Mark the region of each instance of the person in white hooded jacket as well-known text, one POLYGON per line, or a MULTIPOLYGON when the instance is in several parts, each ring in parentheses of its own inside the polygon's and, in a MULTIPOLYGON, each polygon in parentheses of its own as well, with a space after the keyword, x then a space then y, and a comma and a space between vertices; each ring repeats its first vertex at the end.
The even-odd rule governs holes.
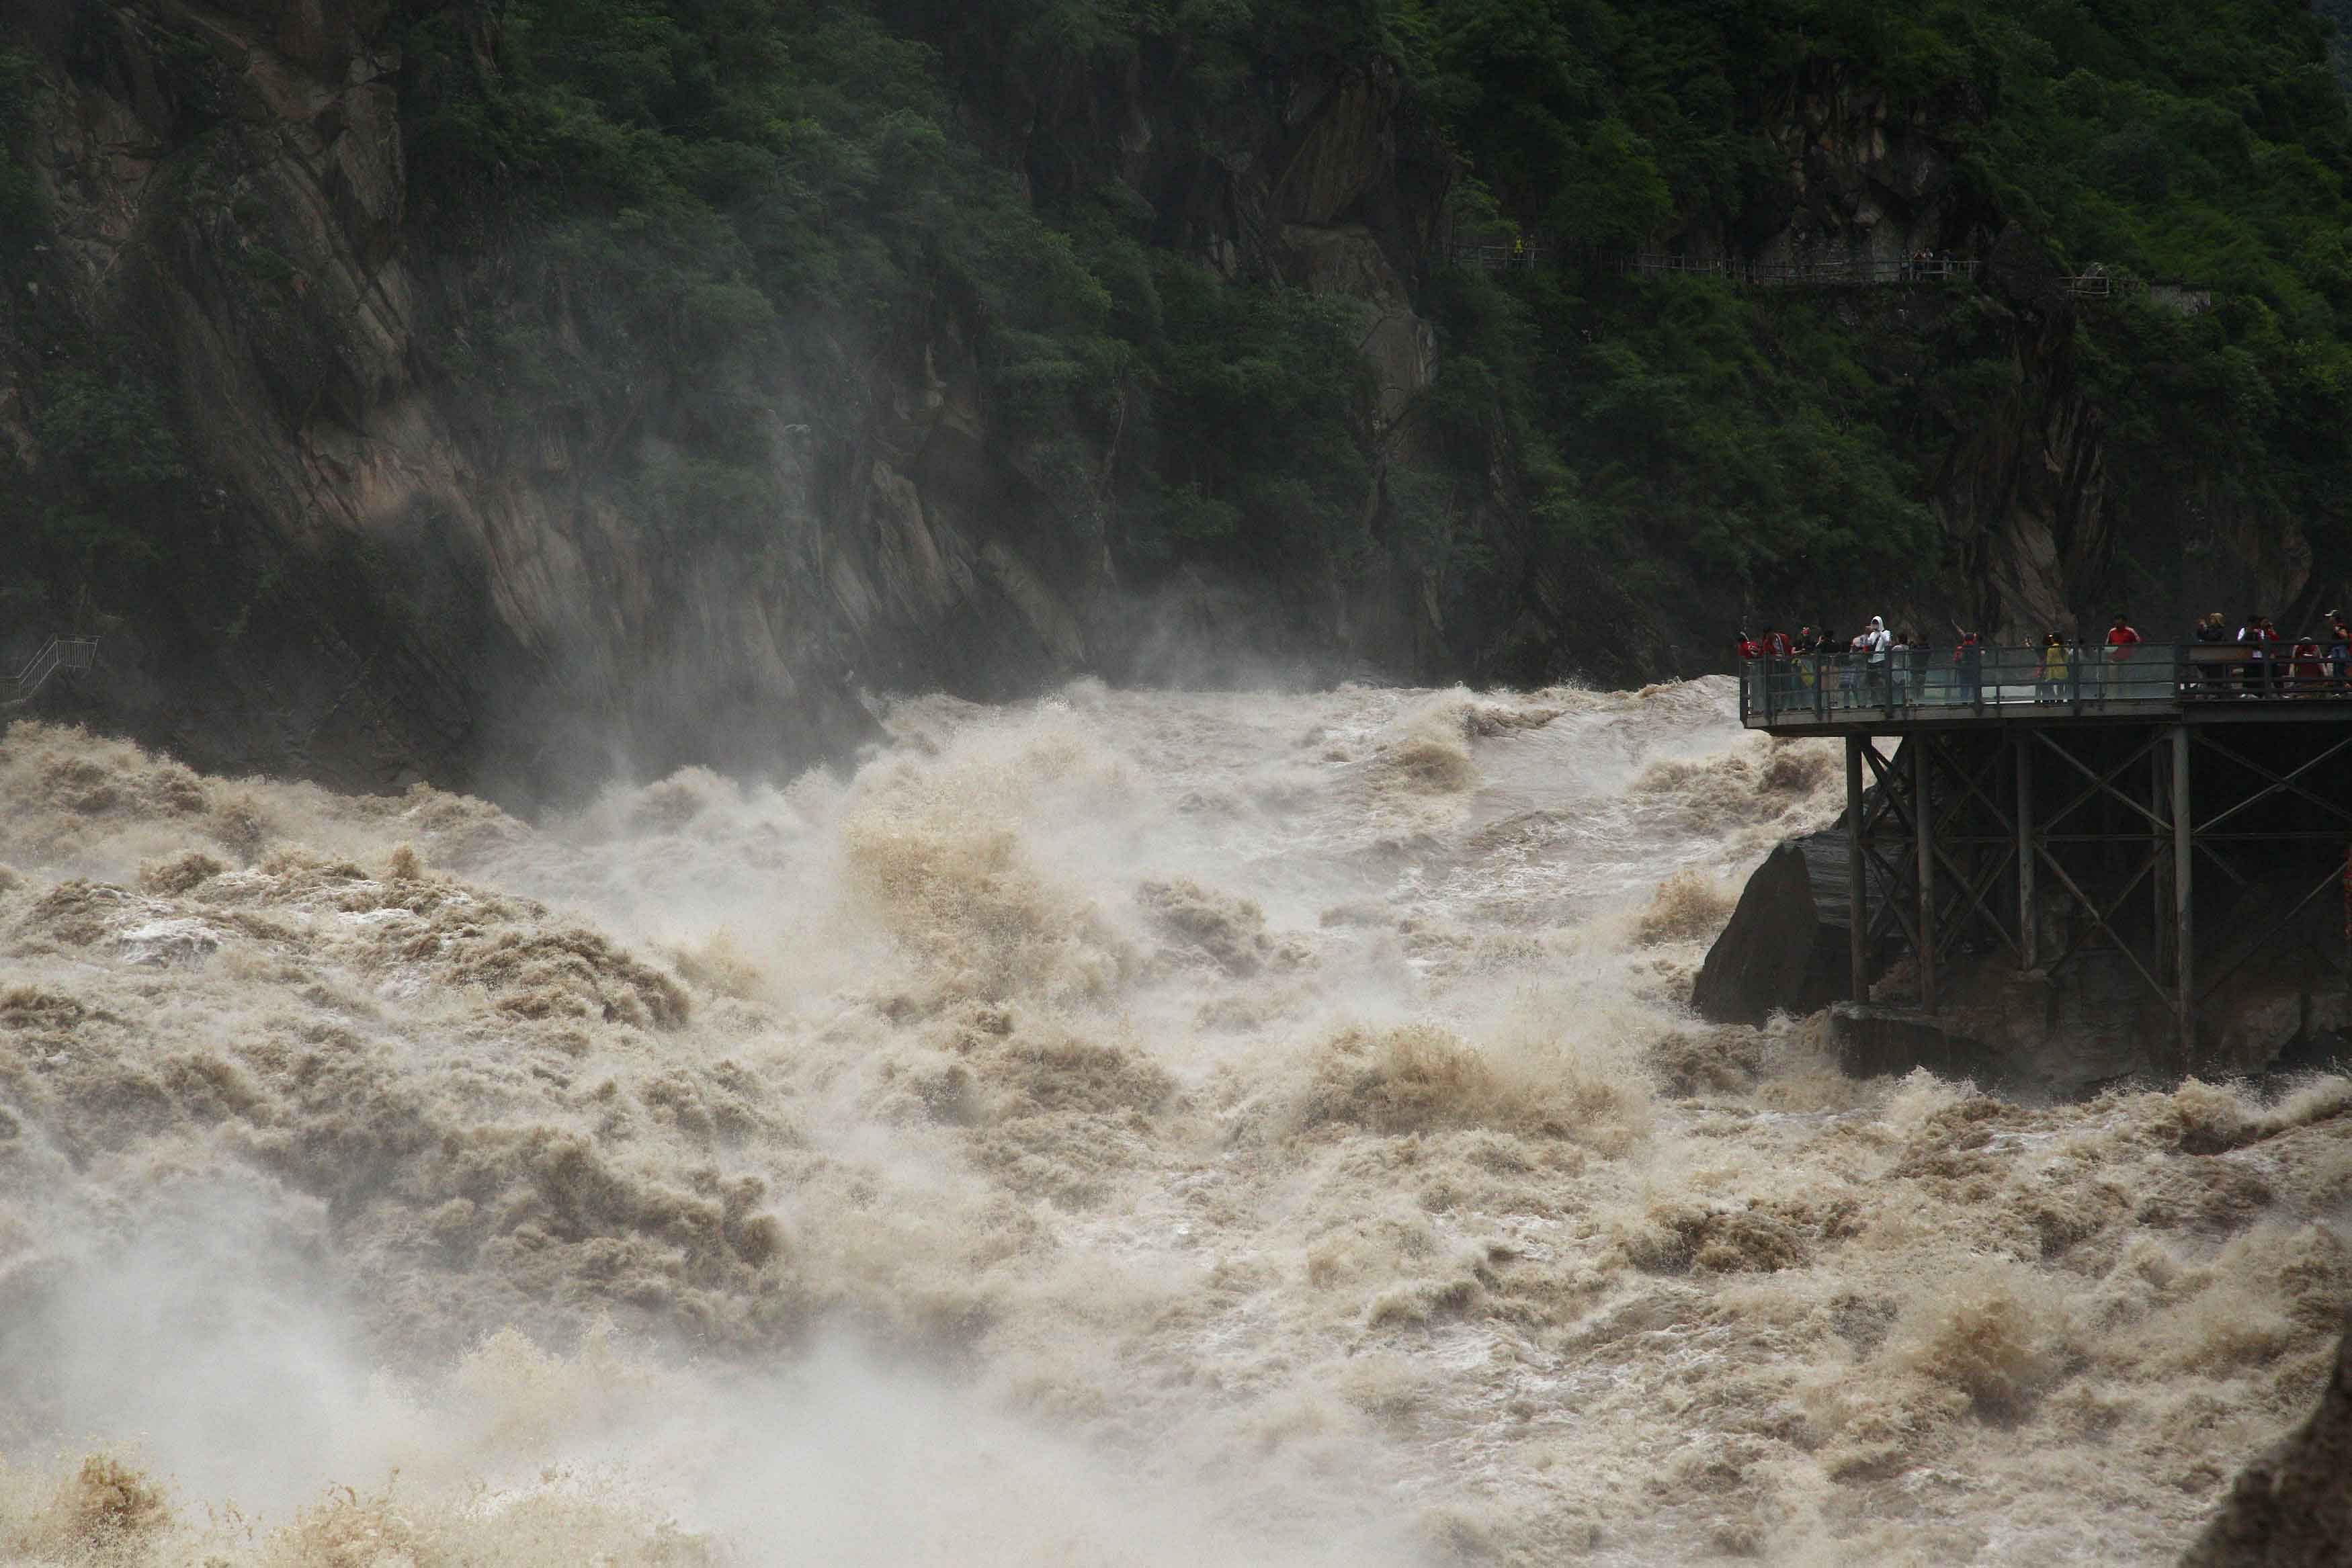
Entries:
POLYGON ((1888 704, 1888 652, 1894 640, 1882 617, 1874 616, 1851 643, 1851 652, 1866 656, 1866 685, 1864 706, 1883 706, 1888 704))

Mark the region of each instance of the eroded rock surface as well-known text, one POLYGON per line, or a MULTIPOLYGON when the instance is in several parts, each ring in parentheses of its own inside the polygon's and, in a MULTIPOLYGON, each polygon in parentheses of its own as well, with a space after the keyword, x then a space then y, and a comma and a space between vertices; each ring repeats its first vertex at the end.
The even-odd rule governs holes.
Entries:
POLYGON ((2181 1568, 2335 1568, 2352 1560, 2352 1330, 2347 1330, 2332 1377, 2307 1422, 2241 1474, 2205 1533, 2181 1560, 2181 1568))

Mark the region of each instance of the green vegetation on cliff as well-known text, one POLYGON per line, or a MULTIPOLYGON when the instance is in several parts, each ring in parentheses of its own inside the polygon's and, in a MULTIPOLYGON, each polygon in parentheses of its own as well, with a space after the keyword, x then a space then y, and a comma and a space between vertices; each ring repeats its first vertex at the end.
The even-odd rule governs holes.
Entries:
POLYGON ((478 302, 483 321, 452 371, 499 391, 485 411, 499 428, 625 402, 649 371, 667 377, 681 400, 669 415, 678 455, 635 476, 637 498, 655 527, 758 528, 776 429, 761 389, 780 361, 847 394, 793 413, 850 434, 872 405, 877 362, 908 341, 970 330, 994 446, 1057 513, 1091 521, 1116 506, 1122 548, 1140 568, 1204 555, 1266 574, 1313 567, 1355 550, 1370 465, 1352 418, 1361 401, 1351 312, 1292 289, 1225 289, 1202 265, 1144 243, 1150 209, 1108 199, 1042 214, 962 131, 930 51, 856 5, 518 2, 505 11, 487 69, 462 14, 427 16, 406 37, 415 195, 426 221, 467 237, 488 207, 555 231, 522 287, 478 302))
POLYGON ((2317 18, 2273 0, 1953 0, 1907 10, 1841 0, 1607 5, 1596 0, 887 0, 753 5, 715 0, 511 0, 487 32, 473 11, 428 12, 405 38, 415 202, 427 221, 461 234, 491 210, 554 228, 521 286, 492 300, 448 368, 493 390, 486 430, 624 402, 651 372, 678 390, 663 455, 631 481, 651 527, 759 528, 776 423, 762 415, 762 369, 786 358, 854 393, 803 417, 856 420, 877 357, 954 323, 982 371, 990 435, 1053 511, 1104 526, 1133 578, 1192 559, 1275 575, 1344 570, 1376 538, 1471 601, 1496 600, 1486 502, 1531 512, 1530 559, 1601 560, 1648 601, 1704 582, 1711 599, 1933 592, 1952 571, 1931 505, 1946 455, 2030 373, 1973 297, 1902 322, 1690 281, 1639 282, 1586 264, 1494 278, 1432 267, 1420 304, 1441 330, 1443 372, 1399 442, 1379 423, 1345 341, 1360 323, 1342 303, 1266 282, 1231 284, 1165 244, 1170 225, 1081 143, 1093 120, 1055 132, 1046 108, 1150 62, 1192 134, 1285 64, 1318 54, 1391 60, 1466 175, 1454 208, 1602 256, 1671 241, 1704 253, 1801 242, 1832 254, 1868 240, 1829 159, 1888 155, 1923 166, 1902 242, 1981 256, 2007 231, 2058 267, 2194 279, 2220 291, 2217 308, 2194 319, 2124 308, 2085 316, 2066 351, 2107 422, 2116 506, 2157 507, 2184 492, 2263 515, 2337 521, 2352 374, 2346 114, 2317 18), (1022 118, 1025 168, 1082 172, 1024 191, 992 132, 1022 118), (1512 495, 1492 495, 1496 435, 1512 450, 1512 495))
MULTIPOLYGON (((1648 675, 1716 640, 1738 614, 1851 616, 1858 603, 2017 620, 2133 598, 2157 612, 2351 578, 2352 135, 2323 19, 2295 0, 411 0, 388 14, 408 179, 399 235, 419 298, 400 357, 492 469, 562 472, 655 540, 781 560, 807 506, 851 513, 918 427, 967 442, 924 496, 977 508, 1067 588, 1106 557, 1130 587, 1214 575, 1266 587, 1313 637, 1354 622, 1353 645, 1433 676, 1648 675), (1985 262, 1981 282, 1876 290, 1752 292, 1717 279, 1627 275, 1628 252, 1773 260, 1904 254, 1921 246, 1985 262), (2214 308, 2186 315, 2128 298, 2078 308, 2062 279, 2087 267, 2210 286, 2214 308), (2038 601, 1987 555, 1999 518, 2025 513, 2072 605, 2038 601), (1453 266, 1448 240, 1520 235, 1554 259, 1506 274, 1453 266)), ((226 492, 181 482, 213 468, 137 321, 67 322, 62 306, 16 288, 47 220, 27 141, 46 80, 126 93, 124 66, 79 45, 0 56, 0 248, 37 467, 0 497, 16 579, 65 589, 162 577, 226 492)), ((299 423, 320 407, 363 425, 372 383, 342 372, 271 190, 237 73, 147 0, 89 6, 173 77, 158 183, 197 241, 170 253, 299 423)))
POLYGON ((32 245, 44 227, 44 213, 31 172, 10 150, 30 131, 35 61, 20 50, 0 50, 0 267, 17 259, 19 252, 32 245))
MULTIPOLYGON (((2186 277, 2217 290, 2217 308, 2191 320, 2147 309, 2100 310, 2076 329, 2074 346, 2107 423, 2116 506, 2145 513, 2168 496, 2226 497, 2258 517, 2324 521, 2315 538, 2344 534, 2352 209, 2345 201, 2345 99, 2330 73, 2322 25, 2299 4, 1978 0, 1889 8, 1850 0, 1783 0, 1735 7, 1689 2, 1613 7, 1571 0, 1429 0, 1412 34, 1432 100, 1444 104, 1472 165, 1527 226, 1598 246, 1681 233, 1703 252, 1711 235, 1738 249, 1801 225, 1834 254, 1853 214, 1822 198, 1836 141, 1875 137, 1895 141, 1895 160, 1934 161, 1907 244, 1981 256, 2002 231, 2014 229, 2067 271, 2097 266, 2143 277, 2186 277)), ((1670 466, 1701 478, 1696 496, 1645 484, 1607 507, 1640 551, 1743 569, 1759 586, 1819 585, 1788 519, 1821 504, 1839 517, 1897 521, 1896 497, 1925 499, 1937 462, 1990 399, 2013 390, 2004 354, 1930 360, 1916 390, 1895 388, 1884 368, 1912 356, 1818 313, 1793 335, 1821 359, 1814 368, 1790 343, 1796 311, 1747 301, 1669 304, 1654 289, 1603 289, 1598 347, 1554 368, 1584 389, 1544 423, 1587 489, 1604 469, 1580 451, 1675 443, 1670 466), (1709 340, 1669 371, 1678 399, 1611 431, 1602 418, 1655 380, 1657 322, 1704 314, 1709 340), (1743 472, 1755 447, 1730 436, 1756 409, 1779 405, 1766 449, 1788 460, 1743 472), (1744 564, 1706 543, 1719 527, 1743 526, 1759 543, 1744 564), (1817 432, 1845 431, 1850 461, 1830 464, 1817 432), (1820 476, 1868 476, 1873 486, 1843 495, 1820 476), (1714 491, 1753 497, 1771 521, 1714 491)), ((1537 322, 1563 319, 1555 292, 1539 282, 1513 287, 1537 322)))

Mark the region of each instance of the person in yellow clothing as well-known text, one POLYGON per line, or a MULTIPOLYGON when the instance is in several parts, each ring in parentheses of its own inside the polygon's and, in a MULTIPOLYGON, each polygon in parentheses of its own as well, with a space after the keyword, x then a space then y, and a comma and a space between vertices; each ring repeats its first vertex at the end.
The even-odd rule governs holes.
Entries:
POLYGON ((2042 651, 2036 700, 2042 702, 2062 701, 2070 673, 2068 652, 2060 632, 2053 632, 2046 635, 2042 651))

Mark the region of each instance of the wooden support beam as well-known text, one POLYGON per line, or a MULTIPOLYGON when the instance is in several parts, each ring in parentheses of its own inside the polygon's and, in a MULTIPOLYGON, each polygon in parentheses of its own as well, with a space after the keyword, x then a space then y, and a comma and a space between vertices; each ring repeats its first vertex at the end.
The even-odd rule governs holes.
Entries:
MULTIPOLYGON (((2149 825, 2157 858, 2157 872, 2152 883, 2151 931, 2154 935, 2154 950, 2158 975, 2168 974, 2175 941, 2175 873, 2172 826, 2176 819, 2167 804, 2171 793, 2172 758, 2168 744, 2160 744, 2148 753, 2148 802, 2159 821, 2149 825)), ((2158 738, 2168 741, 2168 730, 2158 738)))
POLYGON ((2030 735, 2021 734, 2012 737, 2017 779, 2017 804, 2015 815, 2018 861, 2017 873, 2020 942, 2024 969, 2031 971, 2040 967, 2040 942, 2037 883, 2037 857, 2032 761, 2033 743, 2030 735))
POLYGON ((2191 787, 2191 739, 2187 725, 2171 726, 2174 934, 2177 1024, 2183 1070, 2193 1071, 2196 1066, 2196 970, 2192 917, 2192 889, 2194 861, 2194 831, 2191 787))
POLYGON ((1933 737, 1925 732, 1913 735, 1910 743, 1913 753, 1913 817, 1916 845, 1919 936, 1916 959, 1921 1010, 1933 1014, 1937 1008, 1937 919, 1935 881, 1935 846, 1936 819, 1932 805, 1930 749, 1933 737))
POLYGON ((1867 966, 1867 914, 1863 840, 1862 750, 1866 742, 1861 736, 1846 737, 1846 829, 1848 862, 1850 959, 1850 996, 1854 1002, 1869 1001, 1867 966))

